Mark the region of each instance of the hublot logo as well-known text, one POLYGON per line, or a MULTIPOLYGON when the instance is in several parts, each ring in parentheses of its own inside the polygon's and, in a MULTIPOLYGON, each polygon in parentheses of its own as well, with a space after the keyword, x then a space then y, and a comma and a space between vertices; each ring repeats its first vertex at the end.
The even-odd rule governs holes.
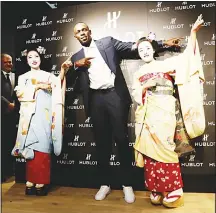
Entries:
POLYGON ((204 45, 210 46, 214 46, 215 44, 215 34, 213 34, 210 41, 204 41, 204 45))
POLYGON ((110 160, 110 165, 113 166, 120 166, 120 162, 116 161, 115 160, 116 155, 111 155, 110 160))
POLYGON ((96 145, 96 143, 95 142, 91 142, 91 146, 95 147, 96 145))
POLYGON ((194 146, 195 144, 195 146, 204 147, 210 147, 215 146, 215 142, 195 142, 194 146))
POLYGON ((135 142, 129 142, 129 147, 133 147, 135 144, 135 142))
POLYGON ((36 27, 37 27, 40 26, 38 27, 43 26, 47 26, 52 24, 52 21, 47 21, 47 16, 43 16, 42 18, 42 22, 36 23, 36 27))
POLYGON ((73 55, 73 52, 67 52, 68 47, 66 46, 64 47, 63 48, 61 53, 58 53, 57 52, 56 57, 69 57, 73 55))
POLYGON ((68 123, 70 124, 65 124, 65 128, 73 128, 74 126, 74 124, 72 123, 68 123))
POLYGON ((196 7, 196 5, 190 5, 192 4, 188 5, 186 0, 185 2, 184 0, 184 3, 183 1, 181 6, 175 6, 175 10, 186 10, 195 9, 196 7))
POLYGON ((203 139, 203 141, 207 141, 209 136, 209 134, 204 134, 203 137, 202 141, 203 139))
POLYGON ((121 13, 121 11, 118 11, 118 15, 117 12, 111 12, 113 13, 109 12, 107 14, 107 21, 104 26, 105 30, 107 28, 117 28, 117 21, 120 17, 121 13))
POLYGON ((94 166, 97 165, 97 161, 91 161, 91 154, 87 154, 86 157, 85 161, 81 161, 80 159, 79 164, 80 165, 94 166))
POLYGON ((52 64, 51 72, 56 75, 57 75, 61 72, 55 69, 57 69, 57 65, 55 63, 53 66, 52 64))
POLYGON ((74 137, 74 141, 79 141, 79 135, 75 135, 74 137))
POLYGON ((204 4, 201 4, 201 7, 204 8, 215 7, 215 3, 208 3, 204 4))
POLYGON ((63 153, 62 158, 61 160, 57 160, 57 164, 66 165, 74 165, 75 161, 73 160, 68 160, 68 153, 63 153))
POLYGON ((163 29, 171 30, 176 29, 180 29, 184 27, 184 24, 176 24, 176 19, 178 18, 171 18, 170 25, 167 25, 163 26, 163 29))
POLYGON ((202 65, 206 66, 211 65, 213 65, 213 61, 205 61, 205 54, 203 54, 205 53, 201 54, 202 65))
POLYGON ((215 85, 215 78, 214 76, 213 80, 206 80, 206 83, 205 81, 206 85, 215 85))
POLYGON ((23 163, 27 161, 23 158, 16 158, 16 162, 18 162, 23 163))
POLYGON ((68 13, 64 13, 62 19, 58 20, 57 21, 58 25, 59 24, 69 23, 74 21, 74 18, 68 18, 68 13))
POLYGON ((68 87, 67 89, 66 87, 66 92, 69 92, 74 90, 73 87, 68 87))
POLYGON ((84 109, 84 105, 78 105, 79 99, 75 99, 73 105, 74 106, 67 106, 67 109, 74 110, 80 109, 84 109))
POLYGON ((202 99, 204 99, 203 104, 205 106, 210 106, 215 105, 215 101, 210 101, 212 100, 208 101, 206 100, 207 98, 207 94, 204 94, 204 98, 202 99))
POLYGON ((131 123, 133 122, 127 124, 129 125, 126 126, 133 128, 135 127, 135 123, 131 123))
POLYGON ((24 29, 32 27, 32 24, 27 24, 27 19, 23 19, 22 25, 17 26, 17 29, 24 29))
POLYGON ((169 11, 170 7, 162 7, 162 2, 157 2, 156 8, 152 9, 149 10, 150 14, 151 13, 166 12, 169 11))
POLYGON ((26 44, 39 43, 43 40, 41 39, 36 39, 36 33, 33 33, 32 38, 31 39, 26 41, 26 44))
POLYGON ((86 146, 86 142, 70 142, 69 141, 68 146, 79 147, 85 147, 86 146))
POLYGON ((52 37, 50 37, 46 38, 46 41, 49 42, 54 41, 58 41, 63 39, 63 36, 55 36, 57 35, 57 31, 53 31, 52 33, 52 37))
POLYGON ((82 128, 87 128, 85 127, 89 128, 92 128, 93 126, 94 125, 90 123, 90 117, 88 117, 85 121, 84 125, 83 123, 79 124, 79 127, 82 128))
POLYGON ((190 155, 189 158, 189 162, 187 163, 181 163, 181 166, 186 167, 203 167, 203 163, 195 162, 194 163, 195 159, 195 155, 190 155))

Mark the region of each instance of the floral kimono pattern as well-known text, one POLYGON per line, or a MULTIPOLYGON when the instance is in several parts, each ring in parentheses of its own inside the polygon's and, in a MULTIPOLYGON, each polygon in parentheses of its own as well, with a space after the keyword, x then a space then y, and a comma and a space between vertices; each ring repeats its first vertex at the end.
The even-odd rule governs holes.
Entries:
POLYGON ((139 167, 144 167, 145 177, 145 186, 151 191, 163 192, 166 191, 173 191, 183 187, 178 155, 175 151, 182 142, 189 143, 189 138, 193 138, 203 134, 205 127, 205 119, 202 98, 202 85, 204 78, 199 51, 198 43, 196 41, 196 51, 192 51, 192 46, 189 39, 188 45, 183 54, 161 61, 154 61, 149 64, 144 64, 134 75, 132 96, 138 104, 135 114, 135 128, 136 140, 134 144, 136 165, 139 167), (178 88, 180 103, 174 96, 174 83, 178 88))
POLYGON ((154 66, 144 65, 134 74, 133 90, 132 95, 138 104, 135 114, 136 124, 136 141, 134 146, 136 155, 134 155, 143 167, 144 163, 140 154, 143 154, 161 162, 168 163, 173 163, 178 162, 178 156, 174 151, 180 140, 188 141, 188 135, 191 138, 199 136, 204 132, 205 126, 205 121, 202 97, 202 83, 204 79, 203 71, 200 62, 198 42, 196 45, 196 49, 195 54, 192 48, 192 46, 189 39, 188 45, 184 53, 174 57, 169 58, 163 61, 155 61, 153 65, 154 66), (179 95, 181 106, 177 100, 173 95, 174 89, 173 84, 177 85, 179 91, 179 95), (184 129, 183 122, 184 122, 187 134, 184 133, 184 129), (175 81, 173 81, 171 76, 175 77, 175 81), (152 74, 152 69, 155 70, 152 74))
POLYGON ((57 156, 61 153, 62 145, 63 117, 64 113, 63 109, 64 105, 64 99, 65 83, 63 83, 63 87, 61 87, 61 82, 60 78, 50 73, 41 70, 39 71, 30 71, 20 76, 18 81, 18 85, 15 89, 18 98, 21 104, 20 109, 20 118, 16 142, 14 149, 12 151, 12 155, 17 156, 21 156, 27 159, 34 159, 34 150, 41 152, 47 153, 51 153, 53 147, 54 152, 57 156), (35 90, 36 84, 39 82, 47 82, 51 83, 51 90, 35 90))

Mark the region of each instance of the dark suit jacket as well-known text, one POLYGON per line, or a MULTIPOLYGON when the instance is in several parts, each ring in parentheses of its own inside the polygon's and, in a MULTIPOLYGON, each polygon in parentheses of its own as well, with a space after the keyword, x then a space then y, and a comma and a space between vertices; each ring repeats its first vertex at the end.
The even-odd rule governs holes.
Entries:
MULTIPOLYGON (((15 106, 16 106, 18 110, 18 104, 19 106, 18 100, 14 91, 14 89, 17 84, 17 76, 16 78, 15 73, 12 73, 12 78, 11 80, 12 88, 10 96, 8 96, 8 94, 6 90, 7 89, 6 84, 6 78, 2 71, 1 72, 1 97, 3 96, 4 97, 10 101, 11 102, 15 102, 15 106)), ((7 110, 8 104, 5 100, 1 98, 1 110, 2 115, 6 115, 7 114, 7 110)))
MULTIPOLYGON (((139 58, 137 50, 132 50, 133 42, 124 42, 117 40, 112 37, 106 37, 95 41, 97 47, 101 55, 108 66, 112 72, 116 75, 115 82, 115 88, 117 93, 123 101, 127 104, 131 104, 131 98, 121 69, 120 64, 122 59, 137 59, 139 58)), ((90 116, 91 97, 91 93, 89 88, 90 82, 88 72, 88 68, 84 67, 79 67, 81 68, 76 69, 77 77, 79 81, 81 90, 83 95, 83 99, 86 115, 90 116)), ((73 55, 71 59, 73 63, 80 59, 85 57, 83 48, 73 55)))

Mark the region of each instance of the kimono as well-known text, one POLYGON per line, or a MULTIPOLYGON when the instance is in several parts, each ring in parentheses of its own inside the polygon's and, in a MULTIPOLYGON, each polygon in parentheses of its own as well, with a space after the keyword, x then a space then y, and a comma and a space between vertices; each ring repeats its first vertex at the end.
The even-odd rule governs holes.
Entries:
POLYGON ((178 145, 182 141, 188 143, 189 138, 193 138, 203 134, 205 127, 205 121, 202 96, 202 85, 204 78, 199 51, 198 43, 196 41, 196 49, 194 53, 193 49, 189 38, 187 49, 181 54, 167 59, 163 61, 154 61, 148 64, 145 64, 135 73, 133 82, 132 95, 134 99, 138 104, 135 114, 135 129, 136 139, 134 147, 135 151, 136 165, 140 167, 145 167, 145 183, 147 188, 152 191, 160 192, 176 190, 183 187, 179 162, 179 156, 175 151, 178 145), (178 88, 180 102, 174 95, 174 83, 178 88), (184 133, 184 128, 183 124, 184 122, 187 134, 184 133))
POLYGON ((38 71, 30 71, 20 76, 18 80, 18 85, 15 89, 18 99, 21 103, 20 110, 20 117, 16 142, 14 149, 12 151, 12 156, 19 156, 25 158, 27 161, 27 180, 34 183, 47 184, 49 183, 50 166, 50 154, 53 149, 56 156, 60 155, 62 147, 63 128, 64 106, 65 80, 61 87, 61 79, 53 74, 40 70, 38 71), (51 91, 40 89, 36 91, 35 87, 38 82, 47 82, 51 83, 51 91), (38 178, 39 174, 45 174, 46 177, 38 178))

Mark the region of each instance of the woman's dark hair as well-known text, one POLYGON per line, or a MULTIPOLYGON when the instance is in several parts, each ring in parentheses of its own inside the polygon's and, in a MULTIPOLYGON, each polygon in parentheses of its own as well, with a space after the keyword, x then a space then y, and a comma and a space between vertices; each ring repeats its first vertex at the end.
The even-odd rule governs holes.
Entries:
POLYGON ((38 51, 37 49, 28 49, 26 55, 27 56, 29 52, 33 51, 38 53, 38 54, 41 58, 41 55, 38 51))
POLYGON ((145 41, 147 41, 151 44, 154 51, 155 51, 154 56, 154 58, 160 56, 158 54, 159 50, 159 46, 158 43, 154 40, 150 41, 148 38, 144 37, 143 37, 139 39, 137 43, 137 48, 139 45, 139 44, 145 41))

